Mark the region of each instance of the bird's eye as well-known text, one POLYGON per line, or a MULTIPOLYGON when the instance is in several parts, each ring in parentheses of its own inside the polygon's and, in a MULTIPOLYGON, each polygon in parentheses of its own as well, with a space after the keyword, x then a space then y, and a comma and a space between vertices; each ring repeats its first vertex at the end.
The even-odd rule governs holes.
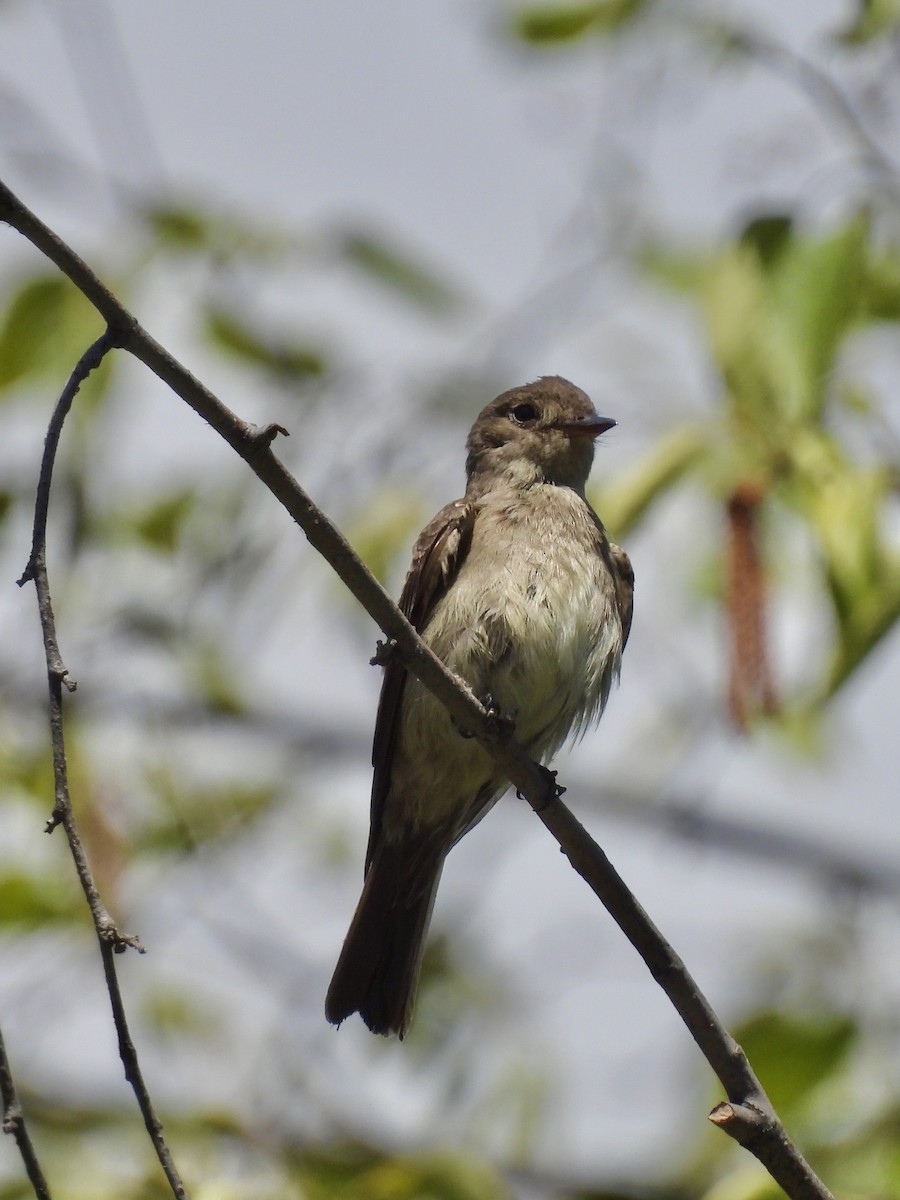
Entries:
POLYGON ((513 408, 510 413, 511 419, 520 424, 524 424, 537 419, 538 413, 536 409, 532 404, 526 403, 522 403, 513 408))

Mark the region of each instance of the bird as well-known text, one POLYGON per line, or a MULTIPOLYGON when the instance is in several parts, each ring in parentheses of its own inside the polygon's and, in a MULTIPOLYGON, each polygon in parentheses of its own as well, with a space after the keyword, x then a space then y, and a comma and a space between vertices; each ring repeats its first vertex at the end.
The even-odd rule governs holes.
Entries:
MULTIPOLYGON (((514 737, 537 763, 546 764, 569 736, 578 737, 599 720, 618 675, 632 620, 634 576, 627 553, 612 541, 584 495, 597 438, 617 423, 598 414, 587 393, 560 376, 545 376, 502 393, 479 412, 467 439, 466 493, 440 510, 418 537, 398 606, 430 648, 493 711, 514 723, 514 737)), ((476 825, 510 785, 482 744, 453 722, 444 707, 404 666, 399 656, 387 654, 373 740, 373 786, 363 889, 326 996, 326 1018, 336 1026, 356 1012, 374 1034, 404 1036, 409 1030, 426 934, 444 861, 451 848, 476 825)))

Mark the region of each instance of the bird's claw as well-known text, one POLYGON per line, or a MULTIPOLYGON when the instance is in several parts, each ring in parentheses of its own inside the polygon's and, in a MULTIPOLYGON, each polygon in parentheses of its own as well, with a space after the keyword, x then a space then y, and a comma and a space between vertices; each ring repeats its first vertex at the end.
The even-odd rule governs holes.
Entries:
POLYGON ((377 640, 375 653, 369 661, 370 665, 383 667, 388 665, 395 659, 397 651, 397 642, 393 639, 377 640))
MULTIPOLYGON (((487 713, 495 734, 499 736, 512 736, 515 728, 516 709, 511 710, 507 715, 503 713, 499 705, 489 692, 480 697, 480 702, 487 713)), ((461 737, 469 739, 475 736, 472 731, 458 726, 458 731, 461 737)))
MULTIPOLYGON (((544 776, 551 785, 553 789, 553 795, 538 805, 534 807, 534 811, 539 814, 545 811, 555 800, 559 799, 566 793, 567 789, 562 785, 557 782, 557 771, 538 765, 538 769, 544 776)), ((518 798, 523 799, 525 798, 521 792, 517 790, 516 794, 518 798)))
POLYGON ((509 738, 514 735, 518 710, 514 708, 505 712, 488 692, 482 700, 483 705, 487 711, 492 728, 492 732, 499 738, 509 738))

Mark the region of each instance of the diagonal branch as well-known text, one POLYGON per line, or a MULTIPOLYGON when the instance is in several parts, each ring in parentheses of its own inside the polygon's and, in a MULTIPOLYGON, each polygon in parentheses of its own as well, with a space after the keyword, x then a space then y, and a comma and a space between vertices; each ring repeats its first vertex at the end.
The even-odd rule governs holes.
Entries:
POLYGON ((762 34, 713 22, 711 26, 707 23, 705 28, 710 29, 728 45, 791 84, 806 95, 811 103, 855 144, 862 160, 883 184, 886 192, 895 204, 900 196, 900 182, 897 165, 867 128, 840 87, 811 61, 777 41, 762 34))
POLYGON ((55 799, 52 814, 45 830, 50 833, 60 824, 64 829, 82 889, 89 905, 101 954, 125 1076, 134 1091, 149 1135, 176 1200, 186 1200, 187 1194, 171 1156, 144 1080, 129 1030, 113 956, 131 947, 143 953, 143 947, 137 937, 121 934, 99 895, 77 828, 70 797, 64 735, 63 706, 63 687, 72 692, 76 687, 65 666, 59 650, 46 561, 46 531, 54 464, 63 424, 80 386, 116 344, 109 329, 87 349, 75 366, 60 397, 48 427, 37 492, 31 555, 18 586, 33 580, 36 590, 48 672, 49 712, 53 760, 55 799))
POLYGON ((0 1031, 0 1101, 2 1101, 2 1128, 4 1133, 12 1135, 17 1143, 28 1177, 37 1200, 51 1200, 51 1195, 28 1130, 13 1078, 3 1038, 0 1031))
POLYGON ((158 344, 77 256, 0 183, 0 216, 40 248, 80 289, 105 317, 117 344, 136 356, 225 438, 277 498, 402 655, 407 668, 438 697, 453 718, 480 741, 526 799, 631 942, 673 1004, 726 1091, 729 1103, 714 1110, 712 1121, 748 1148, 793 1200, 831 1200, 830 1194, 791 1142, 741 1048, 728 1033, 684 965, 649 918, 601 850, 570 811, 561 802, 553 775, 532 761, 512 738, 508 728, 480 704, 466 684, 453 675, 425 644, 335 526, 309 498, 272 451, 272 441, 281 430, 274 425, 261 429, 243 422, 158 344))

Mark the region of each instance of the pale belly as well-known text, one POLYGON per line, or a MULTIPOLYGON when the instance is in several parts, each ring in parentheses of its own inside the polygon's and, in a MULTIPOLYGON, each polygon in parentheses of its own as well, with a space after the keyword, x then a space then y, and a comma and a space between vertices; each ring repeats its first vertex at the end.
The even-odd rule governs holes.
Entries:
MULTIPOLYGON (((477 522, 471 548, 451 588, 437 605, 422 635, 435 651, 483 700, 489 696, 502 713, 515 721, 515 736, 535 759, 548 761, 569 733, 580 733, 600 716, 619 667, 622 633, 612 580, 597 547, 597 532, 588 512, 564 495, 565 511, 548 511, 497 527, 498 513, 477 522)), ((455 818, 462 830, 506 789, 506 782, 476 740, 462 736, 438 701, 416 679, 408 679, 387 807, 400 809, 413 824, 443 824, 455 818)))

